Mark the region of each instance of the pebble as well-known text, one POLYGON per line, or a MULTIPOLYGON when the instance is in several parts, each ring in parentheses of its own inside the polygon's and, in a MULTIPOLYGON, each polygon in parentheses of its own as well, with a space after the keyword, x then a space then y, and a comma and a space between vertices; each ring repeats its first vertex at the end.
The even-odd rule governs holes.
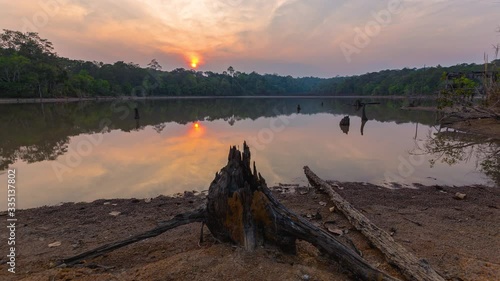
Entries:
POLYGON ((345 234, 344 233, 341 229, 337 228, 329 227, 327 228, 329 232, 340 236, 341 235, 345 234))
POLYGON ((343 232, 342 229, 341 229, 335 226, 336 225, 332 222, 327 222, 323 224, 327 230, 331 233, 335 234, 340 235, 344 234, 344 230, 343 232))
POLYGON ((49 248, 61 246, 59 245, 63 244, 59 241, 55 241, 57 242, 54 242, 50 244, 48 244, 48 246, 49 248))
POLYGON ((460 200, 464 200, 466 198, 466 194, 458 192, 457 192, 454 197, 455 199, 460 200))
POLYGON ((109 215, 116 216, 117 216, 122 213, 117 211, 113 211, 109 213, 109 215))

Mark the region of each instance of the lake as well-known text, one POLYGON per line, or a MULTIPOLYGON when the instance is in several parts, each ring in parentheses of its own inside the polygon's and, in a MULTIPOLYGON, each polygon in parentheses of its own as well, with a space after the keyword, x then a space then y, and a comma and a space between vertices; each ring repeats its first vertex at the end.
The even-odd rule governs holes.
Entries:
MULTIPOLYGON (((214 98, 210 99, 195 99, 91 101, 68 103, 22 104, 0 104, 0 184, 7 186, 7 169, 17 169, 17 201, 19 209, 69 202, 91 201, 102 198, 143 198, 170 195, 188 190, 206 191, 216 172, 226 164, 229 147, 247 141, 259 171, 270 186, 285 183, 308 184, 302 169, 306 164, 321 177, 332 180, 366 182, 395 187, 405 186, 412 187, 414 183, 430 185, 469 185, 474 184, 499 185, 499 160, 494 156, 500 144, 451 130, 441 129, 436 125, 437 113, 399 110, 406 101, 385 99, 375 100, 381 104, 367 105, 365 109, 366 121, 362 121, 363 109, 355 107, 352 99, 319 98, 314 99, 282 98, 214 98), (350 127, 338 126, 344 116, 350 116, 350 127)), ((7 196, 0 196, 1 207, 5 209, 7 196)))

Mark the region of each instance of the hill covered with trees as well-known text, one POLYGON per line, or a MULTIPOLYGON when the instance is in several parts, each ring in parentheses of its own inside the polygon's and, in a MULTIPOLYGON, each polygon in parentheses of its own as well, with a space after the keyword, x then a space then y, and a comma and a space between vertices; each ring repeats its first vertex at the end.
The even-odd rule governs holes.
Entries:
POLYGON ((349 77, 338 77, 327 79, 311 77, 295 78, 291 76, 282 76, 275 74, 244 73, 236 70, 232 67, 222 73, 196 71, 180 68, 170 71, 163 71, 159 63, 154 58, 145 69, 136 64, 120 61, 110 64, 69 59, 58 56, 51 42, 32 32, 24 33, 5 29, 0 35, 0 98, 31 98, 35 97, 46 98, 72 97, 121 96, 127 95, 146 96, 212 96, 305 95, 365 95, 369 96, 380 95, 432 95, 439 89, 443 72, 480 71, 484 66, 476 64, 463 64, 450 67, 432 67, 417 69, 388 70, 349 77))

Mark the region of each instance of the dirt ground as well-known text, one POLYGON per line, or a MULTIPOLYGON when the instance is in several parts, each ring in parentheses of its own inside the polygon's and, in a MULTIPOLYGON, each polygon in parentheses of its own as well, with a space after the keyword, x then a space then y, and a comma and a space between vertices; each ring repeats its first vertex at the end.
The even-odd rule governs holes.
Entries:
POLYGON ((492 118, 488 118, 484 119, 476 119, 458 122, 452 124, 448 126, 448 127, 462 131, 491 138, 496 140, 500 140, 500 122, 492 118))
MULTIPOLYGON (((204 242, 199 244, 200 224, 196 223, 176 228, 159 236, 130 245, 72 268, 53 268, 54 262, 78 254, 104 244, 124 239, 155 227, 158 222, 167 220, 174 215, 202 206, 205 202, 205 195, 188 193, 181 197, 158 197, 151 200, 137 199, 98 200, 91 203, 68 203, 58 206, 36 208, 18 211, 16 273, 12 274, 7 271, 7 232, 2 230, 0 249, 1 255, 0 280, 226 280, 353 280, 347 272, 333 260, 320 254, 316 248, 305 242, 299 242, 297 255, 286 255, 274 248, 262 248, 250 253, 232 245, 219 243, 213 239, 205 226, 204 242), (48 247, 53 242, 61 242, 60 246, 48 247), (110 212, 120 212, 116 217, 110 212)), ((400 189, 392 190, 368 184, 354 183, 342 183, 337 191, 376 224, 386 231, 393 233, 394 239, 420 258, 425 260, 448 280, 500 280, 500 189, 480 186, 456 187, 420 187, 416 189, 400 189), (453 199, 456 192, 466 193, 466 198, 462 200, 453 199)), ((382 255, 337 211, 330 212, 329 208, 333 206, 326 195, 316 192, 313 188, 288 186, 273 187, 274 195, 286 206, 319 226, 327 225, 344 233, 337 238, 350 247, 355 246, 371 264, 397 277, 402 278, 384 259, 382 255)), ((5 221, 6 215, 2 212, 0 219, 5 221)))

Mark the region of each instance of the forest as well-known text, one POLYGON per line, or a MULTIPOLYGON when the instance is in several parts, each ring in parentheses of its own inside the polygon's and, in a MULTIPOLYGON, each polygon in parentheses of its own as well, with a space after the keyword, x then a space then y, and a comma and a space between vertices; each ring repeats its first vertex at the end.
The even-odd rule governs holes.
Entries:
POLYGON ((39 33, 4 30, 0 35, 0 98, 61 98, 70 97, 85 98, 109 96, 253 96, 280 95, 313 95, 338 96, 361 95, 365 96, 398 95, 435 95, 441 87, 443 74, 447 72, 457 72, 480 71, 484 69, 484 64, 461 64, 449 67, 406 68, 399 70, 386 70, 355 76, 326 78, 281 76, 277 74, 259 74, 255 72, 247 73, 236 70, 230 65, 226 71, 219 73, 180 68, 165 72, 156 59, 152 59, 145 68, 136 63, 120 61, 111 64, 94 61, 75 60, 58 56, 52 43, 47 39, 40 38, 39 33))

